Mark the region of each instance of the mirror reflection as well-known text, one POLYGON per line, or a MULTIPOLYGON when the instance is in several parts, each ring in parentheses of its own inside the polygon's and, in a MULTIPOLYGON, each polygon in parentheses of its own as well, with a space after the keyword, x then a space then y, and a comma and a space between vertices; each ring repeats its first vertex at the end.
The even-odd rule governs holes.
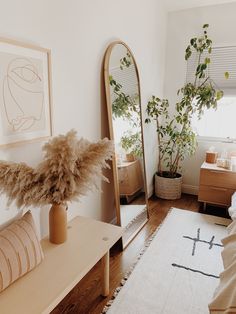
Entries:
POLYGON ((116 43, 112 48, 110 52, 108 70, 108 76, 109 92, 109 100, 108 104, 111 108, 110 127, 112 127, 113 138, 115 145, 115 158, 117 181, 116 187, 118 192, 119 204, 119 212, 118 216, 121 226, 126 228, 125 236, 127 241, 131 238, 133 234, 141 228, 147 220, 147 211, 144 156, 143 146, 142 125, 140 101, 140 92, 138 74, 135 61, 128 47, 122 43, 116 43))

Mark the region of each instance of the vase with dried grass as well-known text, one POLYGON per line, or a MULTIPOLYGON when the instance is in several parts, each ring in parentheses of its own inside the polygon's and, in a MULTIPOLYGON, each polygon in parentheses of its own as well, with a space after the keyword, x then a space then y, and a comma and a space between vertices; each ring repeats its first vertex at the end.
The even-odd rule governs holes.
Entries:
POLYGON ((51 139, 43 146, 44 156, 43 160, 35 169, 23 163, 17 163, 4 161, 0 161, 0 192, 5 193, 8 198, 8 205, 15 200, 17 208, 33 206, 39 207, 50 204, 52 205, 49 216, 49 237, 50 241, 57 244, 62 243, 67 239, 67 216, 66 212, 67 206, 67 202, 76 201, 90 189, 94 187, 98 187, 97 180, 101 179, 108 181, 106 177, 102 174, 102 169, 109 167, 107 160, 110 160, 114 151, 112 142, 106 138, 94 143, 92 143, 82 138, 78 139, 74 130, 72 130, 65 135, 60 135, 51 139))

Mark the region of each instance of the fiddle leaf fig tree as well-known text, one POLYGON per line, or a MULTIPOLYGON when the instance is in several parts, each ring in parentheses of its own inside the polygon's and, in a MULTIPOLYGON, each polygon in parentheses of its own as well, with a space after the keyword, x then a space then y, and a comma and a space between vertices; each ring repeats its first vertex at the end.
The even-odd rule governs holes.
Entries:
MULTIPOLYGON (((179 99, 175 106, 175 115, 171 118, 169 114, 169 100, 163 99, 153 96, 148 103, 146 110, 148 117, 144 122, 149 123, 155 120, 158 138, 159 158, 157 175, 165 177, 174 178, 180 176, 177 171, 180 171, 181 163, 185 158, 194 154, 197 146, 196 135, 192 129, 191 124, 191 120, 194 113, 197 113, 199 120, 203 114, 205 109, 213 108, 217 109, 217 101, 221 99, 223 95, 223 91, 217 89, 214 83, 211 79, 208 73, 209 64, 211 63, 210 55, 212 51, 212 40, 209 39, 207 31, 209 26, 208 24, 203 24, 203 34, 199 37, 191 38, 188 46, 185 51, 185 58, 186 62, 194 53, 197 57, 197 62, 193 82, 188 82, 176 92, 179 99)), ((229 73, 225 71, 225 78, 229 78, 229 73)))

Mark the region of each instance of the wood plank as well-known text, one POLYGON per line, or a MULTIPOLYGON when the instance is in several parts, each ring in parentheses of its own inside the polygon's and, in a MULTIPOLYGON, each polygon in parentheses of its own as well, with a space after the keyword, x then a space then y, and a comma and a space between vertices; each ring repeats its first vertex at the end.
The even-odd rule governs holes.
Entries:
POLYGON ((107 297, 109 294, 109 252, 105 254, 101 261, 102 261, 102 296, 107 297))

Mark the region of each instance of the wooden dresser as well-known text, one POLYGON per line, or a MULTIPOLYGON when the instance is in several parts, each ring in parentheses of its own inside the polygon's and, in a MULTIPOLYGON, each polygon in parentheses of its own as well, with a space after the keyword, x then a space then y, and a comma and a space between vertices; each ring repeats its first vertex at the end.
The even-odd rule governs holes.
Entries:
POLYGON ((207 203, 225 206, 231 206, 231 197, 236 190, 236 172, 232 172, 232 171, 217 167, 216 164, 212 164, 204 162, 201 167, 200 173, 200 177, 198 199, 199 201, 204 202, 204 209, 207 203))
POLYGON ((142 173, 140 160, 136 160, 132 162, 122 162, 122 164, 118 166, 119 187, 121 197, 122 196, 129 196, 135 194, 135 193, 143 188, 143 177, 142 173))

